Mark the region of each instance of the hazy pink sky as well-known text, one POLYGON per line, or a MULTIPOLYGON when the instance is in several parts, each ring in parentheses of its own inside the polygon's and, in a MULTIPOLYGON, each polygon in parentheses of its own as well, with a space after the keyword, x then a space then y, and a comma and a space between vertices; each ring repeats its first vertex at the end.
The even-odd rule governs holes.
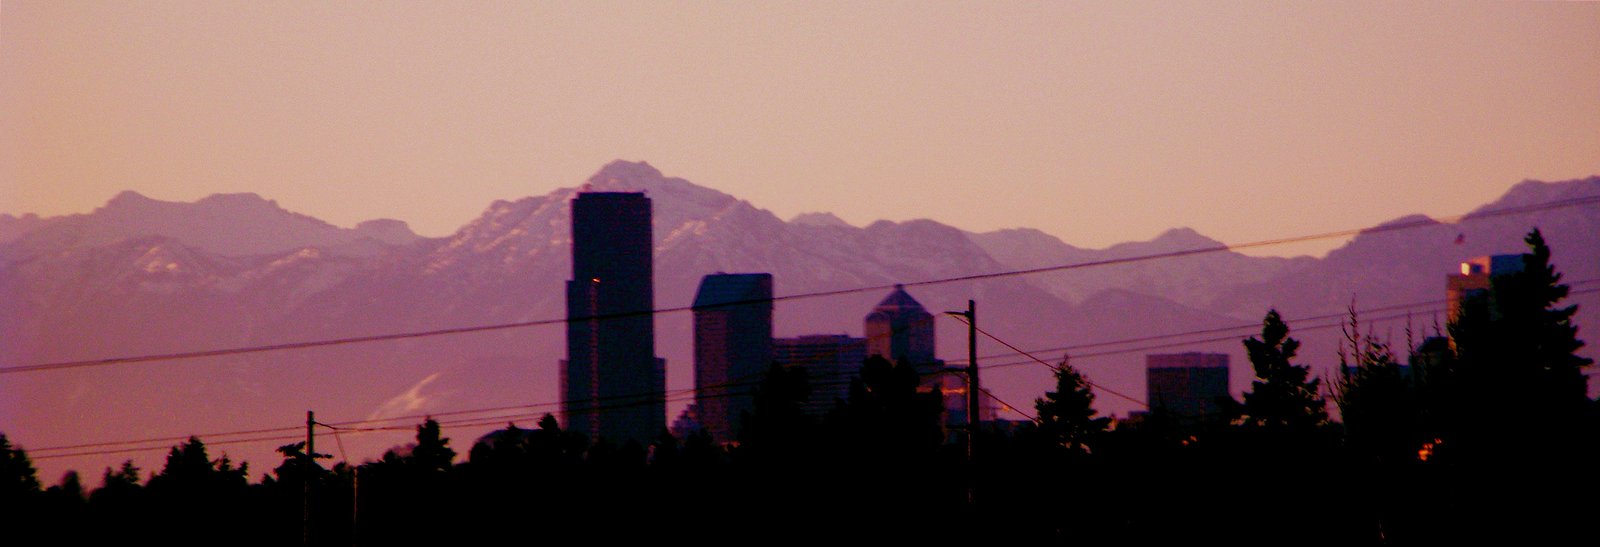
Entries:
POLYGON ((1099 247, 1186 225, 1227 242, 1241 242, 1371 225, 1406 213, 1456 214, 1491 200, 1522 179, 1564 180, 1600 173, 1600 3, 1384 2, 669 2, 7 2, 0 6, 0 213, 86 213, 124 189, 184 202, 219 192, 257 192, 291 209, 345 226, 378 216, 406 220, 423 235, 443 236, 475 217, 490 203, 575 186, 611 159, 646 160, 667 173, 733 194, 786 218, 807 211, 831 211, 853 223, 926 217, 971 230, 1035 226, 1076 245, 1099 247))

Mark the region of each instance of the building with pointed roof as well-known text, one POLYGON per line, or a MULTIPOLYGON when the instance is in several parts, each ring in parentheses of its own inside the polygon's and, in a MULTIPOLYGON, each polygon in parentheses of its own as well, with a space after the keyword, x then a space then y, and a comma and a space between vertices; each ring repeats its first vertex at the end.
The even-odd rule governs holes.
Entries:
MULTIPOLYGON (((898 365, 911 365, 920 377, 920 389, 925 392, 936 392, 940 394, 944 408, 944 426, 952 433, 967 426, 967 375, 964 367, 949 367, 935 356, 935 317, 904 289, 903 285, 897 284, 892 292, 883 299, 864 319, 864 327, 868 357, 881 356, 898 365)), ((994 421, 997 409, 991 397, 980 400, 979 421, 994 421)))
POLYGON ((893 291, 881 301, 865 318, 865 332, 868 356, 881 356, 895 363, 912 364, 922 374, 926 370, 932 370, 935 363, 935 332, 934 317, 916 300, 905 291, 903 285, 896 285, 893 291))

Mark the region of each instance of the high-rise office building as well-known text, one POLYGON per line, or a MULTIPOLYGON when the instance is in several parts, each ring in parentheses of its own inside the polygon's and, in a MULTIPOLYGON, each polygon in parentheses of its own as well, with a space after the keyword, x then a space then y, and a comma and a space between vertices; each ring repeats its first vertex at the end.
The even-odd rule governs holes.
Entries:
POLYGON ((769 273, 732 274, 719 273, 703 277, 693 304, 696 401, 699 425, 718 442, 734 441, 743 415, 753 410, 753 393, 773 359, 772 317, 773 313, 773 279, 769 273))
POLYGON ((1163 410, 1184 426, 1194 426, 1202 423, 1225 419, 1220 400, 1229 397, 1229 358, 1227 354, 1189 352, 1177 354, 1147 354, 1147 398, 1152 410, 1163 410))
MULTIPOLYGON (((920 391, 938 393, 944 405, 944 426, 952 432, 966 427, 968 410, 966 368, 960 366, 948 367, 935 356, 935 318, 899 284, 863 319, 868 356, 881 356, 896 364, 913 366, 920 377, 920 391)), ((994 421, 996 413, 996 407, 992 398, 979 396, 979 422, 994 421)))
POLYGON ((893 362, 914 365, 921 374, 937 370, 935 355, 935 335, 934 318, 922 305, 908 294, 901 285, 896 285, 895 289, 887 296, 865 317, 864 324, 868 356, 881 356, 893 362))
POLYGON ((808 335, 795 338, 783 338, 774 340, 775 362, 787 370, 804 369, 810 391, 804 410, 807 415, 821 419, 848 397, 850 380, 858 374, 866 357, 867 340, 842 335, 808 335))
POLYGON ((641 193, 605 192, 580 192, 571 203, 573 278, 567 282, 567 359, 561 363, 562 413, 566 428, 621 444, 631 440, 647 445, 665 429, 665 361, 656 357, 653 333, 653 287, 651 201, 641 193))
POLYGON ((1448 317, 1451 322, 1456 320, 1469 300, 1475 299, 1493 312, 1492 278, 1521 272, 1523 268, 1522 255, 1494 255, 1471 258, 1461 263, 1460 274, 1448 274, 1446 286, 1447 294, 1448 317))

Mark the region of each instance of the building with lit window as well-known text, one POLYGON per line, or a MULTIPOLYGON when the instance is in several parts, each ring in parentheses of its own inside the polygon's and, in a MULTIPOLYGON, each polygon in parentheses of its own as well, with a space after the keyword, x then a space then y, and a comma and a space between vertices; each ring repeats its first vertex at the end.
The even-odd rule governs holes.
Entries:
POLYGON ((1521 255, 1492 255, 1472 258, 1462 262, 1460 266, 1460 274, 1448 274, 1446 285, 1448 313, 1449 320, 1453 322, 1457 319, 1465 306, 1474 302, 1486 306, 1488 310, 1493 311, 1492 296, 1492 278, 1522 272, 1523 262, 1521 255))

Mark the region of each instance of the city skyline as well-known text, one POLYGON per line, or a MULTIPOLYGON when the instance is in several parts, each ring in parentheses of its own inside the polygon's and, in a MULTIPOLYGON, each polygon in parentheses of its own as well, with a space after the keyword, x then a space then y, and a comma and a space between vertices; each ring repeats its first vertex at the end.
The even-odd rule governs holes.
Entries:
MULTIPOLYGON (((559 306, 562 280, 571 279, 561 263, 569 252, 569 203, 578 193, 572 189, 553 193, 541 199, 496 204, 493 211, 456 239, 416 242, 405 253, 417 258, 398 261, 382 260, 389 265, 425 266, 427 285, 413 286, 401 280, 408 279, 407 266, 392 271, 388 265, 380 269, 381 277, 323 293, 301 293, 301 296, 268 297, 274 305, 259 309, 243 306, 244 313, 232 314, 252 321, 271 321, 283 306, 313 296, 312 301, 324 302, 318 306, 354 313, 330 322, 295 321, 301 330, 260 333, 260 341, 321 339, 334 333, 316 325, 343 325, 352 332, 394 332, 407 329, 368 323, 369 320, 398 320, 414 325, 460 326, 481 324, 498 316, 500 321, 521 322, 529 318, 560 317, 559 307, 547 308, 538 304, 543 301, 559 306), (391 301, 385 310, 372 310, 370 304, 349 307, 341 302, 391 301), (369 288, 389 286, 400 280, 399 292, 368 292, 369 288), (451 280, 462 282, 441 285, 437 282, 451 280), (432 295, 419 301, 412 296, 432 295), (372 298, 373 294, 388 294, 386 297, 372 298)), ((840 274, 870 283, 871 279, 929 279, 972 270, 942 270, 950 266, 979 268, 985 259, 974 261, 970 257, 979 256, 960 253, 962 236, 953 230, 928 223, 880 227, 870 230, 785 223, 765 213, 751 210, 733 198, 675 180, 640 164, 609 164, 590 180, 595 190, 655 189, 651 194, 657 196, 657 219, 667 223, 655 225, 658 230, 680 234, 681 237, 669 237, 671 243, 658 250, 666 266, 659 273, 670 278, 677 277, 666 285, 678 288, 666 291, 686 299, 703 271, 758 271, 775 267, 788 292, 835 289, 852 284, 849 281, 841 281, 840 274), (833 257, 822 273, 806 265, 815 265, 809 260, 794 261, 794 256, 833 257), (816 246, 793 246, 812 237, 816 246), (719 201, 726 209, 705 206, 719 201), (933 260, 905 260, 921 256, 933 260), (887 272, 895 277, 877 278, 887 272)), ((559 400, 557 393, 542 390, 537 384, 552 385, 556 372, 528 377, 528 358, 514 358, 509 369, 494 364, 505 359, 492 357, 463 362, 447 357, 446 360, 412 352, 431 347, 441 356, 452 354, 452 348, 472 353, 487 350, 505 356, 504 340, 488 343, 481 336, 464 344, 451 343, 455 336, 432 338, 427 344, 401 346, 387 344, 360 345, 378 352, 364 359, 385 365, 375 367, 319 366, 311 363, 323 351, 272 353, 259 363, 275 362, 286 357, 325 374, 321 377, 338 382, 341 375, 362 387, 360 390, 320 390, 308 405, 318 410, 318 416, 368 416, 368 418, 403 416, 425 410, 457 410, 465 408, 485 408, 501 404, 559 400), (520 383, 498 374, 514 370, 514 377, 531 379, 535 385, 508 390, 520 383), (351 396, 377 397, 382 404, 375 411, 351 396), (382 356, 385 347, 407 351, 382 356), (378 385, 363 377, 382 378, 378 385), (396 374, 396 365, 407 372, 396 374), (345 410, 332 405, 346 404, 345 410)), ((1354 268, 1370 273, 1373 264, 1388 264, 1396 275, 1383 278, 1421 291, 1413 295, 1409 291, 1373 301, 1369 295, 1378 294, 1354 281, 1374 279, 1366 273, 1347 278, 1339 275, 1337 284, 1342 294, 1363 294, 1363 309, 1402 302, 1418 302, 1440 297, 1441 275, 1460 270, 1460 257, 1485 253, 1484 249, 1511 250, 1517 235, 1502 230, 1518 230, 1517 226, 1534 219, 1520 213, 1502 222, 1491 218, 1475 222, 1428 227, 1425 225, 1389 234, 1374 232, 1362 236, 1342 259, 1331 258, 1312 270, 1354 268), (1422 267, 1421 276, 1406 266, 1434 264, 1422 267)), ((986 328, 1027 348, 1057 347, 1068 342, 1134 337, 1134 332, 1116 333, 1123 314, 1138 320, 1121 328, 1135 327, 1138 333, 1177 333, 1180 329, 1211 328, 1234 323, 1246 327, 1250 321, 1209 318, 1197 325, 1182 311, 1167 318, 1163 312, 1150 313, 1138 300, 1115 303, 1113 308, 1081 315, 1083 322, 1073 317, 1080 314, 1047 313, 1055 322, 1041 322, 1038 307, 1053 300, 1043 294, 1027 292, 1026 286, 1048 280, 1028 276, 1028 279, 1007 279, 1000 286, 943 285, 918 286, 918 298, 930 297, 931 309, 951 309, 975 294, 987 304, 986 328), (1030 325, 1044 328, 1036 334, 1014 338, 1030 325), (1162 319, 1176 319, 1180 322, 1166 323, 1162 319)), ((1581 209, 1562 208, 1535 214, 1548 233, 1567 242, 1559 245, 1558 257, 1571 257, 1560 261, 1570 269, 1568 279, 1578 283, 1594 283, 1593 265, 1598 263, 1583 258, 1599 247, 1579 242, 1591 240, 1595 231, 1576 229, 1593 217, 1581 209)), ((834 299, 786 301, 783 315, 792 320, 797 316, 811 315, 803 324, 815 324, 829 316, 852 326, 838 331, 828 327, 807 327, 805 330, 786 332, 851 332, 862 325, 861 315, 884 296, 873 290, 854 297, 855 304, 840 306, 834 299), (804 311, 807 304, 819 304, 820 310, 804 311)), ((187 376, 197 373, 207 376, 228 371, 231 367, 214 367, 209 360, 179 360, 171 367, 97 367, 71 371, 16 375, 19 381, 9 385, 14 389, 59 376, 95 379, 103 375, 130 375, 149 382, 151 373, 187 376)), ((93 335, 94 344, 62 342, 61 348, 82 352, 86 348, 113 347, 108 343, 135 353, 140 346, 171 343, 171 330, 149 331, 154 337, 114 326, 60 329, 61 338, 33 340, 17 338, 34 344, 50 344, 52 340, 68 340, 79 335, 93 335)), ((1004 360, 985 361, 998 370, 985 381, 1001 398, 1020 405, 1036 394, 1041 384, 1028 376, 1041 376, 1044 368, 1025 362, 1004 360)), ((209 228, 192 220, 207 219, 207 222, 238 217, 215 213, 253 202, 253 207, 277 209, 263 200, 217 200, 168 209, 177 224, 206 235, 228 231, 209 228)), ((1153 279, 1140 274, 1124 280, 1134 282, 1138 291, 1153 291, 1178 300, 1193 296, 1194 291, 1211 292, 1219 289, 1186 282, 1186 270, 1203 273, 1212 269, 1183 267, 1172 261, 1151 261, 1150 266, 1165 266, 1157 269, 1178 283, 1171 285, 1150 282, 1153 279)), ((1538 203, 1557 195, 1594 195, 1592 191, 1600 179, 1523 186, 1516 196, 1506 196, 1502 204, 1515 207, 1538 203)), ((268 406, 234 404, 237 400, 220 398, 202 402, 220 407, 248 411, 248 419, 255 422, 217 422, 238 425, 193 426, 174 431, 223 431, 241 427, 265 427, 256 423, 273 424, 275 414, 259 410, 285 404, 296 404, 278 396, 268 406)), ((84 235, 104 231, 91 223, 87 231, 78 231, 71 223, 46 228, 31 238, 33 242, 62 242, 74 246, 110 249, 150 241, 148 237, 98 242, 49 236, 66 230, 84 235)), ((1095 358, 1096 350, 1077 362, 1098 382, 1122 393, 1137 393, 1135 387, 1117 384, 1128 381, 1100 375, 1121 368, 1104 358, 1095 358)), ((44 399, 24 396, 9 398, 13 406, 0 419, 15 417, 26 420, 29 414, 40 414, 73 422, 74 412, 56 412, 53 408, 28 404, 27 401, 44 399)), ((115 437, 120 426, 124 430, 149 426, 94 420, 88 425, 104 428, 102 432, 78 440, 55 441, 56 446, 115 437)), ((1314 326, 1295 321, 1297 317, 1310 317, 1308 310, 1338 311, 1350 303, 1347 295, 1313 307, 1291 306, 1302 311, 1288 316, 1295 326, 1326 329, 1327 325, 1314 326)), ((669 388, 690 386, 683 364, 692 362, 690 353, 665 353, 675 359, 676 383, 669 383, 669 388)), ((52 430, 83 435, 83 429, 75 426, 58 428, 7 427, 5 431, 29 434, 50 433, 52 430)), ((555 359, 537 359, 557 354, 560 346, 544 350, 520 349, 517 353, 554 366, 555 359)), ((1126 412, 1128 401, 1115 396, 1100 399, 1107 414, 1126 412)), ((110 210, 85 220, 116 227, 125 217, 110 210)), ((59 308, 70 316, 116 318, 144 317, 138 314, 115 313, 71 314, 71 308, 59 308)), ((1240 274, 1254 267, 1237 264, 1226 267, 1221 279, 1244 280, 1240 274)), ((1365 324, 1388 319, 1391 330, 1409 315, 1362 316, 1365 324)), ((672 330, 670 326, 663 340, 669 345, 688 340, 688 330, 672 330)), ((131 384, 113 381, 116 392, 134 396, 160 395, 148 390, 125 390, 131 384)), ((238 332, 228 320, 207 320, 206 323, 222 334, 238 332)), ((137 263, 128 265, 139 279, 152 274, 147 264, 137 263)), ((51 274, 51 269, 37 270, 49 279, 82 279, 79 274, 51 274)), ((187 265, 192 258, 185 255, 146 255, 158 260, 176 260, 187 265)), ((1201 345, 1206 348, 1238 350, 1237 343, 1210 342, 1201 345)), ((545 333, 534 337, 560 340, 556 327, 546 331, 535 329, 527 334, 545 333)), ((687 312, 663 316, 669 326, 674 319, 687 323, 687 312)), ((271 374, 282 367, 253 367, 243 362, 246 369, 271 374)), ((266 229, 246 230, 247 233, 276 233, 273 223, 258 225, 266 229)), ((1078 282, 1103 283, 1095 275, 1074 275, 1078 282)), ((126 276, 121 267, 89 275, 126 276)), ((189 232, 168 233, 179 242, 191 241, 189 232)), ((128 300, 148 309, 147 295, 128 300)), ((69 259, 77 253, 46 252, 45 255, 69 259)), ((945 345, 943 355, 954 356, 960 354, 954 346, 945 345)), ((1001 349, 986 341, 982 356, 1001 349)), ((1331 350, 1308 351, 1306 355, 1332 356, 1331 350)), ((208 411, 194 415, 221 418, 227 415, 208 411)), ((304 218, 280 211, 280 218, 293 220, 304 218)), ((529 336, 511 332, 519 345, 529 336)), ((956 335, 960 329, 947 327, 939 332, 956 335)), ((1297 294, 1313 295, 1319 292, 1286 289, 1297 294)), ((26 363, 38 361, 23 357, 8 362, 26 363)), ((283 288, 299 292, 297 281, 283 288)), ((162 325, 163 322, 138 321, 139 325, 162 325)), ((75 460, 48 460, 52 466, 75 460)), ((1257 265, 1270 259, 1244 259, 1257 265)), ((314 259, 310 264, 338 264, 314 259)), ((317 256, 293 253, 295 259, 317 256)), ((1592 297, 1593 287, 1580 291, 1592 297)), ((250 456, 249 461, 263 461, 261 456, 250 456)), ((1263 308, 1249 305, 1245 313, 1263 308)), ((124 203, 140 211, 139 203, 124 203)), ((99 283, 87 283, 84 287, 103 286, 99 283)), ((42 443, 32 440, 29 444, 37 448, 42 443)), ((660 303, 664 307, 674 307, 670 301, 660 303)), ((33 346, 51 352, 46 345, 33 346)), ((29 313, 16 315, 19 318, 31 317, 29 313)), ((42 264, 59 262, 48 258, 42 264)), ((191 348, 217 344, 196 344, 191 348)), ((679 305, 687 305, 687 300, 680 300, 679 305)), ((53 247, 48 243, 40 251, 53 247)))
MULTIPOLYGON (((131 190, 181 208, 211 194, 254 193, 298 217, 345 227, 389 217, 432 239, 377 259, 382 244, 335 249, 313 238, 284 237, 307 248, 273 261, 217 259, 214 249, 261 228, 241 216, 170 237, 173 242, 48 240, 7 285, 6 367, 558 320, 590 314, 582 297, 562 308, 566 264, 565 197, 596 169, 649 173, 658 206, 692 180, 656 229, 662 261, 652 308, 686 307, 698 276, 715 271, 774 271, 782 288, 775 334, 797 360, 822 344, 854 351, 863 312, 882 294, 789 300, 782 297, 1094 262, 1182 249, 1372 228, 1408 215, 1457 216, 1501 199, 1513 207, 1571 199, 1543 188, 1594 188, 1600 155, 1600 3, 1282 5, 1268 2, 988 5, 684 3, 334 5, 297 0, 267 5, 220 5, 192 0, 134 4, 21 2, 0 5, 0 214, 70 215, 114 209, 106 201, 131 190), (1001 228, 1034 228, 1090 252, 998 237, 1001 228), (786 220, 806 212, 831 212, 856 228, 832 232, 786 220)), ((1217 255, 1076 269, 992 282, 913 287, 936 314, 973 298, 984 305, 987 328, 1027 349, 1072 348, 1087 377, 1117 393, 1139 394, 1137 353, 1099 343, 1240 327, 1276 307, 1307 340, 1307 363, 1332 371, 1335 318, 1345 309, 1411 308, 1362 318, 1389 340, 1439 327, 1446 275, 1465 257, 1521 251, 1520 237, 1541 217, 1581 305, 1579 323, 1594 328, 1593 205, 1363 236, 1366 242, 1300 265, 1217 255)), ((10 375, 0 401, 0 431, 31 448, 57 448, 41 469, 90 460, 62 455, 61 446, 295 425, 307 408, 326 420, 368 420, 535 403, 561 417, 561 328, 487 332, 392 342, 10 375)), ((1048 370, 983 340, 984 386, 1025 412, 1047 381, 1048 370)), ((691 388, 690 320, 683 312, 656 325, 666 392, 691 388)), ((1322 255, 1358 237, 1242 249, 1255 256, 1322 255)), ((1232 394, 1246 385, 1237 340, 1217 337, 1167 351, 1233 352, 1232 394)), ((936 354, 954 360, 965 341, 955 320, 942 316, 936 354)), ((228 445, 257 470, 275 458, 266 443, 228 445)), ((402 432, 346 439, 358 454, 377 454, 402 432)), ((1127 416, 1141 401, 1100 393, 1105 415, 1127 416)), ((392 222, 365 231, 414 240, 392 222)), ((105 221, 94 234, 123 234, 126 225, 105 221)), ((133 455, 149 471, 162 450, 133 455)), ((689 394, 667 401, 670 419, 689 394)))
MULTIPOLYGON (((1406 4, 1141 3, 974 6, 682 4, 395 6, 376 17, 357 6, 294 3, 224 9, 196 1, 134 6, 7 2, 0 30, 0 213, 55 215, 88 212, 125 188, 160 199, 190 201, 213 193, 255 192, 342 227, 373 218, 397 218, 425 236, 445 236, 492 203, 575 185, 595 166, 616 158, 649 161, 665 170, 741 197, 784 218, 811 211, 833 212, 852 224, 928 217, 972 232, 1029 225, 1077 246, 1099 248, 1185 226, 1229 243, 1374 225, 1409 213, 1459 214, 1525 179, 1568 180, 1594 174, 1600 122, 1600 16, 1594 4, 1468 4, 1447 11, 1406 4)), ((1259 254, 1321 253, 1341 241, 1251 250, 1259 254)))

